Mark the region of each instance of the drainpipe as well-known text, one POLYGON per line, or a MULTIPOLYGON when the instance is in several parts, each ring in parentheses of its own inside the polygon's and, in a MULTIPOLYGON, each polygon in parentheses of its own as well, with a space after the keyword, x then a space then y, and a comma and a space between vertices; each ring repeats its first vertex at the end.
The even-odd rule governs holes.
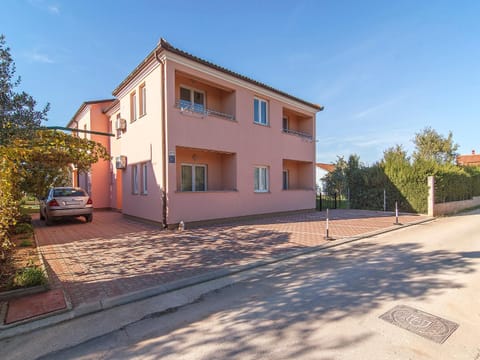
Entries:
POLYGON ((166 189, 167 183, 167 175, 168 153, 166 137, 166 107, 167 103, 166 98, 166 63, 165 59, 159 59, 158 50, 155 53, 155 57, 157 61, 161 64, 162 68, 162 84, 163 86, 161 104, 162 102, 162 114, 161 118, 162 124, 162 147, 163 151, 162 168, 162 181, 163 185, 162 190, 162 220, 164 228, 168 227, 167 226, 167 193, 166 189))

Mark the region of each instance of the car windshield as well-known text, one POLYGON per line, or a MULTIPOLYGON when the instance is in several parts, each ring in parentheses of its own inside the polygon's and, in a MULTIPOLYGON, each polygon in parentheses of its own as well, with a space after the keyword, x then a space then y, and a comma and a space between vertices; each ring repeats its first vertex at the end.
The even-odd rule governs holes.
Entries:
POLYGON ((63 197, 82 196, 86 196, 86 195, 84 191, 80 189, 69 188, 65 188, 63 189, 54 189, 53 193, 53 197, 63 197))

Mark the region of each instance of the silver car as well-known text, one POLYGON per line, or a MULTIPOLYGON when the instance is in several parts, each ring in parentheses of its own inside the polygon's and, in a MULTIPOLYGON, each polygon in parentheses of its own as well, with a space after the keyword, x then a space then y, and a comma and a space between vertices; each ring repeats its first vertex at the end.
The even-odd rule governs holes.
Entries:
POLYGON ((45 221, 47 225, 51 225, 53 220, 65 217, 74 217, 81 216, 85 217, 86 222, 91 222, 93 219, 93 203, 86 191, 80 188, 70 187, 55 187, 50 189, 46 197, 41 199, 40 200, 40 219, 45 221))

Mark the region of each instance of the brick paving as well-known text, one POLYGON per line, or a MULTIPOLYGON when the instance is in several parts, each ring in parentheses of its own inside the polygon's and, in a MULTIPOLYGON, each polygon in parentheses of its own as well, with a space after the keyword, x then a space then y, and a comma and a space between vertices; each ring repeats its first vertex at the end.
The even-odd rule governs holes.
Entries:
MULTIPOLYGON (((83 219, 74 219, 47 227, 38 219, 34 220, 35 233, 51 279, 53 288, 63 288, 74 307, 82 303, 87 303, 208 272, 233 265, 239 265, 296 249, 325 244, 325 212, 313 212, 197 228, 181 232, 164 230, 157 226, 139 222, 123 217, 119 212, 96 212, 92 223, 84 223, 83 219)), ((390 213, 352 210, 330 210, 330 236, 338 239, 375 231, 393 226, 395 219, 390 213)), ((400 223, 406 224, 426 217, 401 213, 400 223)))

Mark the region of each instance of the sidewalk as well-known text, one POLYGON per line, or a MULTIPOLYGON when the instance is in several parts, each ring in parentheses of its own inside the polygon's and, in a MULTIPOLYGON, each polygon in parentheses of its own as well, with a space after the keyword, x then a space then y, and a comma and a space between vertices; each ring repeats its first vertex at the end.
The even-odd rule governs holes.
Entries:
MULTIPOLYGON (((38 221, 34 221, 37 239, 51 279, 52 291, 10 301, 6 310, 0 312, 4 317, 4 322, 0 329, 0 339, 128 303, 213 281, 254 268, 361 238, 430 220, 426 217, 404 214, 400 218, 401 226, 393 225, 395 218, 389 214, 379 212, 338 210, 330 212, 330 235, 338 240, 325 241, 325 213, 316 212, 264 219, 227 225, 206 227, 180 232, 163 231, 156 227, 127 219, 116 213, 108 212, 98 213, 92 225, 75 221, 46 228, 38 221)), ((169 307, 179 306, 170 303, 169 307)))

